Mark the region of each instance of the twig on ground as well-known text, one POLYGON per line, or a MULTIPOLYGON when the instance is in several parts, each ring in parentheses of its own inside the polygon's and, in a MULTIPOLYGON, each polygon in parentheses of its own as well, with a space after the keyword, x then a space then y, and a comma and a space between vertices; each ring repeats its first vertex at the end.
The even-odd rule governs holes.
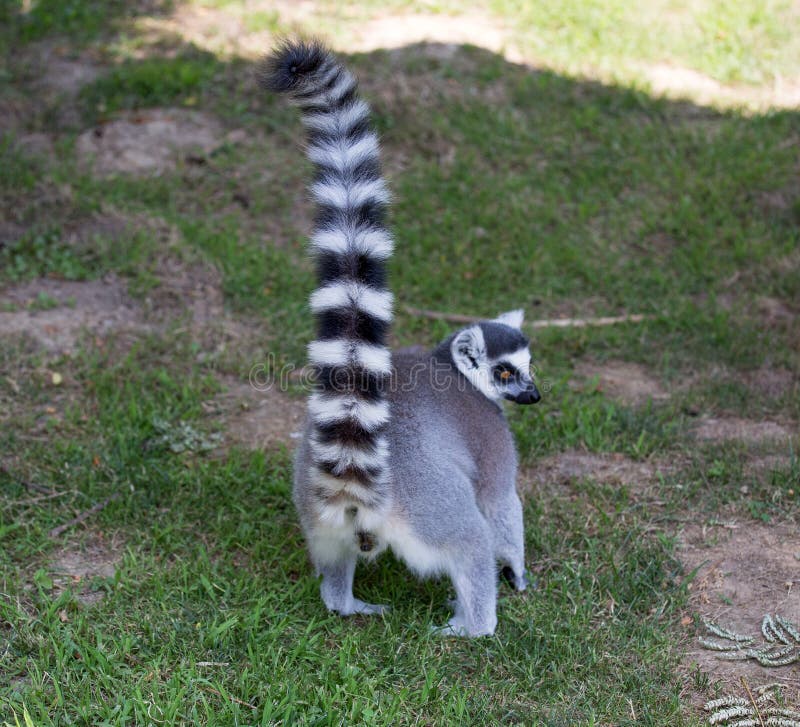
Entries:
POLYGON ((49 496, 57 493, 53 490, 38 484, 21 479, 14 474, 4 466, 0 465, 0 472, 30 490, 41 493, 49 496))
POLYGON ((74 489, 69 491, 57 492, 52 492, 48 494, 17 501, 13 504, 18 505, 29 505, 48 500, 54 499, 75 493, 74 489))
POLYGON ((254 710, 257 709, 257 706, 242 700, 234 696, 229 694, 225 695, 218 690, 208 685, 201 685, 203 689, 211 692, 223 698, 228 698, 236 703, 254 710))
POLYGON ((752 705, 753 709, 761 727, 765 727, 764 725, 764 721, 758 708, 758 706, 747 683, 746 679, 742 676, 740 680, 743 686, 752 705))
POLYGON ((82 512, 69 521, 50 530, 48 534, 51 538, 57 537, 67 530, 75 525, 79 524, 87 519, 92 515, 102 510, 111 502, 116 500, 120 497, 119 493, 115 493, 104 500, 96 504, 90 508, 82 512))
POLYGON ((733 727, 800 727, 800 713, 791 708, 780 706, 781 698, 781 690, 786 689, 785 685, 775 683, 755 688, 758 696, 754 696, 745 679, 741 677, 741 682, 749 699, 732 695, 728 695, 709 701, 704 705, 704 709, 711 713, 708 717, 708 724, 733 727))
MULTIPOLYGON (((577 328, 593 326, 603 326, 629 322, 640 322, 652 317, 644 314, 626 314, 628 315, 602 317, 545 319, 533 320, 523 324, 527 328, 535 329, 555 327, 560 328, 577 328)), ((405 306, 404 309, 408 314, 435 320, 441 320, 456 323, 475 323, 484 319, 477 317, 454 313, 436 311, 405 306)))

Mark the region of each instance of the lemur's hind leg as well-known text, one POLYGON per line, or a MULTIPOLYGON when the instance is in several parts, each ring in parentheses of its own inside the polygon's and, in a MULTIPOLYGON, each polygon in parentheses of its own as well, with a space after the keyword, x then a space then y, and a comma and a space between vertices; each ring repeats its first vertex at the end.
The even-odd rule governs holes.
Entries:
POLYGON ((354 597, 352 590, 354 576, 357 560, 357 553, 348 549, 341 549, 333 559, 322 557, 314 558, 318 572, 323 577, 320 589, 322 599, 327 609, 343 616, 355 614, 381 614, 389 610, 389 606, 374 604, 369 604, 354 597))
POLYGON ((469 530, 475 537, 469 542, 460 544, 461 552, 449 571, 456 594, 454 606, 455 612, 453 616, 444 627, 437 631, 444 635, 455 635, 475 637, 493 634, 497 623, 496 608, 497 586, 497 574, 492 548, 491 532, 483 517, 476 513, 476 522, 469 530))
POLYGON ((522 507, 519 497, 514 489, 511 489, 507 498, 494 514, 491 521, 492 532, 494 540, 495 556, 500 566, 503 577, 509 582, 512 587, 519 591, 525 590, 527 583, 524 556, 524 531, 522 507))

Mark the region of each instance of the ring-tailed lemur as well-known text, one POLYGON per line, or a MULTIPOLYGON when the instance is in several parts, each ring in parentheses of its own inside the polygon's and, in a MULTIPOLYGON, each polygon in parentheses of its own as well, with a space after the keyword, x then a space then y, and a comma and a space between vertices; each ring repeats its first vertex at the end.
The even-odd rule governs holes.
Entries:
POLYGON ((493 634, 496 624, 497 563, 517 590, 525 589, 522 507, 515 489, 517 460, 514 442, 498 401, 503 398, 527 405, 541 398, 530 375, 529 343, 521 331, 523 311, 513 311, 458 331, 426 355, 391 355, 385 340, 392 317, 392 296, 386 286, 386 263, 394 246, 383 220, 389 196, 380 172, 377 135, 370 129, 369 106, 357 96, 357 80, 319 43, 289 42, 267 61, 262 79, 269 90, 286 92, 300 109, 308 135, 308 155, 317 170, 311 191, 319 207, 310 244, 316 256, 319 284, 309 300, 317 321, 317 338, 309 345, 309 358, 319 376, 309 401, 307 428, 296 456, 293 495, 313 563, 322 577, 321 596, 328 609, 342 614, 381 613, 386 607, 360 602, 351 591, 358 556, 371 558, 388 547, 420 576, 449 573, 456 591, 455 613, 442 631, 471 636, 493 634))

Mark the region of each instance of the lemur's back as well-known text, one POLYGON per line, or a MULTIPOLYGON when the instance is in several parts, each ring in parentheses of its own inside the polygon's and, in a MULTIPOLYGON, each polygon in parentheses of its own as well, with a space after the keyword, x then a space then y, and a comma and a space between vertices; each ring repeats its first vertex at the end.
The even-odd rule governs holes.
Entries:
MULTIPOLYGON (((501 407, 488 399, 460 376, 455 368, 428 352, 420 354, 396 354, 392 356, 393 371, 387 394, 391 415, 384 431, 389 448, 392 511, 422 518, 435 511, 440 518, 443 509, 448 510, 454 487, 468 483, 470 494, 475 497, 482 512, 491 511, 502 499, 509 481, 514 482, 517 462, 515 446, 501 407)), ((303 498, 312 490, 304 474, 313 464, 310 450, 306 443, 311 430, 309 423, 296 459, 295 471, 301 477, 296 492, 302 510, 308 507, 303 498)), ((427 530, 433 538, 436 530, 435 526, 427 530)))
POLYGON ((393 356, 394 380, 388 399, 392 414, 387 427, 394 492, 404 507, 412 511, 429 511, 435 503, 440 517, 442 508, 446 509, 454 471, 462 474, 469 482, 482 512, 492 509, 501 499, 498 490, 505 490, 509 481, 514 482, 516 470, 516 453, 514 443, 501 407, 488 399, 462 377, 451 363, 428 353, 420 355, 398 354, 393 356))

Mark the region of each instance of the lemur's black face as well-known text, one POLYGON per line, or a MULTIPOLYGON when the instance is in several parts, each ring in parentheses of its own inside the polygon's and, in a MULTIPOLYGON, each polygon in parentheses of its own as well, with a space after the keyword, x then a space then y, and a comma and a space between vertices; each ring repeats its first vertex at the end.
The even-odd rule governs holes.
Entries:
POLYGON ((528 371, 519 368, 509 361, 501 361, 494 365, 492 373, 495 385, 503 398, 524 405, 537 403, 542 397, 528 371))

